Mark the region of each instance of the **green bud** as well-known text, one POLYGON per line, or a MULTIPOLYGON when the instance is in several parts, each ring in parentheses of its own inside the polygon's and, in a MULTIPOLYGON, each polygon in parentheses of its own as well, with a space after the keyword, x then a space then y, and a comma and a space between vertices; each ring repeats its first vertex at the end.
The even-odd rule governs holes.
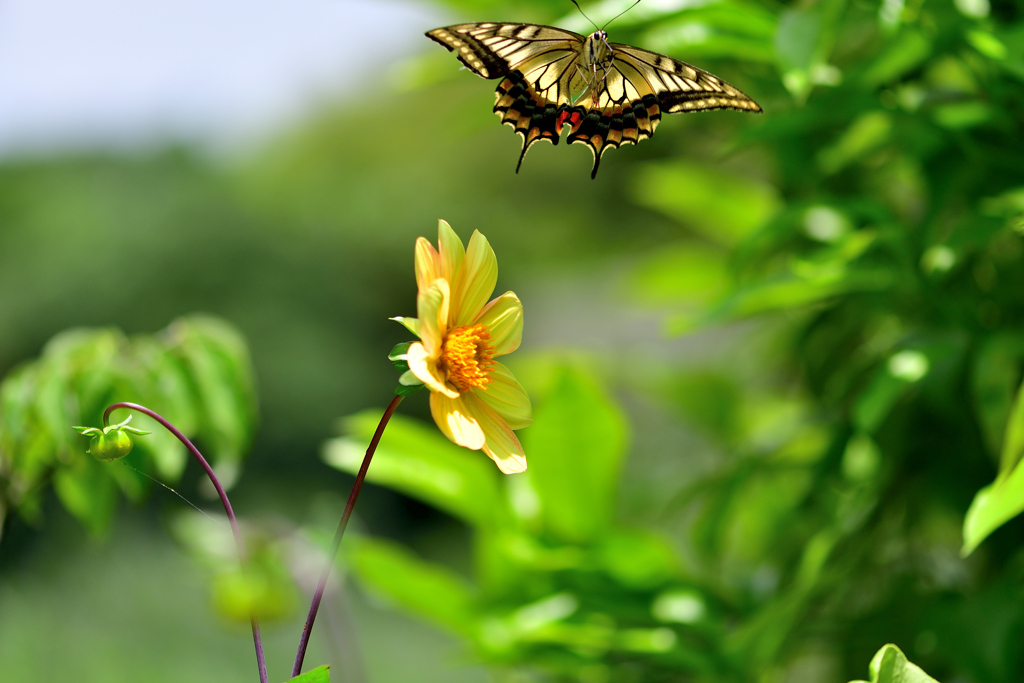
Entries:
POLYGON ((117 460, 129 454, 133 447, 132 439, 125 431, 115 430, 110 433, 94 436, 91 440, 88 452, 96 459, 105 462, 117 460))
POLYGON ((114 461, 122 458, 129 454, 133 447, 133 442, 129 433, 144 435, 151 433, 126 426, 131 420, 131 414, 124 422, 102 428, 84 427, 77 426, 72 428, 85 436, 91 436, 90 447, 85 451, 98 460, 105 462, 114 461))

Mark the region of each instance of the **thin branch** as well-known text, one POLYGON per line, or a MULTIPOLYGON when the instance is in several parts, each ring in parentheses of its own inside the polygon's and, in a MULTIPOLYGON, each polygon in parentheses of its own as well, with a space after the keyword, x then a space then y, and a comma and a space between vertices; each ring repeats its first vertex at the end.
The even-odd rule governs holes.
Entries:
MULTIPOLYGON (((226 493, 211 467, 197 448, 171 423, 155 412, 141 405, 127 402, 120 402, 109 406, 103 414, 103 421, 104 425, 108 424, 108 419, 111 412, 120 408, 130 409, 147 415, 157 421, 183 443, 206 472, 220 498, 232 528, 236 543, 240 561, 244 568, 245 558, 244 546, 236 518, 226 493)), ((255 616, 251 616, 251 624, 260 678, 260 683, 268 683, 268 677, 262 640, 259 625, 255 616)))
POLYGON ((311 603, 310 610, 304 625, 291 675, 294 677, 300 674, 311 631, 333 563, 353 509, 360 492, 371 460, 381 437, 391 417, 403 397, 397 394, 385 411, 371 440, 347 501, 327 559, 311 603))

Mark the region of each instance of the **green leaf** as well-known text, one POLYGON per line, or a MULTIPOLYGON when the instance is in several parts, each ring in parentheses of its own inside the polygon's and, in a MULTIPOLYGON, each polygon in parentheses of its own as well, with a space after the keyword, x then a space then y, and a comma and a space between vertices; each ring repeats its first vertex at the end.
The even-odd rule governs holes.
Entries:
POLYGON ((716 300, 725 294, 731 279, 726 266, 726 255, 724 251, 689 243, 674 247, 666 247, 653 254, 640 264, 630 278, 629 284, 634 296, 644 303, 684 303, 703 304, 716 300))
MULTIPOLYGON (((415 335, 419 337, 419 322, 417 318, 403 317, 399 316, 390 318, 390 319, 399 323, 415 335)), ((395 356, 401 346, 411 345, 412 341, 407 343, 397 345, 389 355, 389 359, 394 360, 393 356, 395 356)), ((405 352, 403 349, 401 353, 405 352)))
POLYGON ((621 584, 631 587, 643 589, 658 586, 674 576, 678 569, 678 561, 671 545, 665 538, 651 531, 636 529, 607 530, 602 537, 599 544, 595 549, 595 564, 601 567, 621 584))
MULTIPOLYGON (((214 459, 236 464, 250 444, 257 419, 257 411, 251 362, 245 341, 235 328, 216 318, 204 316, 195 316, 176 321, 166 332, 172 343, 171 350, 177 354, 188 373, 195 397, 200 432, 211 451, 214 459)), ((227 487, 231 483, 221 482, 227 487)))
POLYGON ((408 610, 457 633, 468 635, 472 632, 475 621, 472 588, 466 581, 444 567, 423 561, 399 545, 364 537, 354 537, 346 540, 346 555, 354 572, 364 584, 370 586, 408 610))
POLYGON ((107 470, 109 466, 82 455, 76 455, 72 465, 58 470, 54 476, 54 488, 63 505, 94 534, 101 534, 107 529, 114 513, 117 501, 115 484, 107 470))
POLYGON ((936 122, 943 127, 953 130, 961 130, 973 128, 991 120, 995 114, 990 106, 982 102, 961 102, 941 105, 935 108, 933 115, 936 122))
POLYGON ((1007 423, 1000 460, 999 474, 997 478, 997 483, 1005 482, 1017 468, 1024 456, 1024 383, 1022 383, 1014 401, 1007 423))
POLYGON ((846 294, 861 291, 883 291, 892 285, 892 273, 882 269, 868 270, 839 267, 779 275, 739 288, 709 312, 698 317, 679 318, 670 322, 669 331, 674 334, 681 334, 711 323, 750 316, 767 312, 794 309, 821 303, 846 294))
POLYGON ((1017 390, 1016 383, 1024 357, 1024 335, 1009 333, 994 336, 981 345, 975 356, 971 376, 971 395, 986 444, 993 454, 1003 453, 1003 447, 1006 430, 1017 390))
POLYGON ((239 566, 217 574, 213 579, 212 590, 213 603, 219 613, 238 623, 247 623, 254 616, 263 621, 270 621, 283 618, 292 614, 297 597, 295 588, 287 578, 287 573, 283 577, 275 573, 267 571, 256 563, 250 562, 250 566, 244 572, 239 566))
POLYGON ((870 682, 862 681, 853 681, 850 683, 938 683, 935 679, 926 674, 922 669, 910 662, 899 648, 892 644, 887 644, 880 649, 871 661, 869 669, 871 677, 870 682))
POLYGON ((872 382, 862 394, 858 397, 854 407, 852 416, 854 425, 863 432, 870 434, 875 433, 889 415, 893 408, 909 390, 911 385, 889 373, 884 367, 875 376, 872 382))
POLYGON ((774 41, 777 62, 786 87, 798 101, 804 101, 818 79, 817 75, 826 65, 835 41, 836 18, 845 6, 845 0, 825 0, 813 6, 785 10, 780 13, 774 41))
POLYGON ((1024 214, 1024 187, 1017 187, 993 197, 987 197, 981 201, 981 213, 987 216, 1007 218, 1017 217, 1024 214))
POLYGON ((612 518, 618 480, 627 438, 625 420, 618 408, 591 377, 573 369, 562 368, 551 392, 535 410, 533 426, 523 432, 523 443, 530 464, 525 476, 537 495, 544 527, 559 537, 574 542, 584 542, 595 538, 612 518))
POLYGON ((774 14, 753 3, 726 3, 722 2, 688 9, 680 13, 678 17, 657 24, 639 37, 637 44, 654 51, 669 54, 685 54, 692 58, 698 56, 702 58, 721 57, 768 63, 772 63, 776 57, 772 41, 776 28, 776 18, 774 14))
POLYGON ((997 31, 996 35, 1007 51, 1006 58, 1000 62, 1001 66, 1020 80, 1024 80, 1024 23, 1018 22, 1010 27, 997 31))
POLYGON ((819 45, 824 23, 820 11, 814 8, 806 9, 787 9, 780 14, 776 40, 777 59, 784 74, 796 70, 807 72, 820 54, 819 45))
POLYGON ((410 384, 402 384, 400 378, 400 383, 395 388, 395 395, 406 397, 417 393, 425 387, 422 383, 410 384))
POLYGON ((776 191, 769 184, 689 163, 676 162, 669 164, 649 164, 642 166, 635 176, 631 188, 634 200, 641 205, 654 209, 679 220, 711 240, 730 246, 761 225, 779 209, 780 201, 776 191))
POLYGON ((918 30, 907 27, 867 68, 861 77, 865 85, 874 87, 897 79, 918 66, 927 59, 931 52, 932 46, 929 40, 918 30))
POLYGON ((323 665, 295 677, 285 683, 329 683, 329 665, 323 665))
POLYGON ((1006 428, 998 475, 994 483, 980 490, 976 495, 965 517, 963 534, 965 542, 960 554, 967 556, 989 535, 1003 524, 1024 511, 1024 467, 1019 466, 1024 453, 1024 382, 1017 393, 1006 428))
POLYGON ((673 403, 683 410, 689 422, 707 435, 727 444, 735 444, 741 441, 742 432, 739 428, 739 414, 742 398, 741 389, 734 380, 722 374, 710 372, 695 372, 674 377, 671 384, 666 387, 667 395, 673 403))
POLYGON ((816 158, 823 173, 829 175, 836 173, 884 144, 892 134, 893 122, 892 115, 884 111, 872 111, 861 114, 832 145, 821 150, 816 158))
POLYGON ((264 622, 292 616, 305 599, 298 589, 288 567, 289 546, 281 537, 253 523, 241 526, 246 556, 245 569, 240 566, 237 546, 230 527, 219 513, 216 518, 185 508, 170 518, 170 530, 175 539, 188 553, 194 561, 208 570, 212 579, 210 595, 212 605, 220 615, 240 624, 248 624, 253 615, 264 622))
MULTIPOLYGON (((401 342, 403 343, 396 344, 388 354, 388 359, 393 362, 405 358, 409 348, 414 342, 401 342)), ((397 320, 405 320, 400 318, 397 320)))
MULTIPOLYGON (((471 524, 482 526, 490 525, 500 504, 497 486, 498 472, 487 458, 480 453, 458 447, 443 437, 433 425, 427 425, 413 419, 397 415, 391 419, 379 444, 367 474, 367 481, 392 488, 439 508, 471 524)), ((341 424, 346 436, 325 442, 322 456, 325 462, 335 468, 354 474, 358 471, 368 444, 380 420, 381 412, 370 410, 342 419, 341 424)))

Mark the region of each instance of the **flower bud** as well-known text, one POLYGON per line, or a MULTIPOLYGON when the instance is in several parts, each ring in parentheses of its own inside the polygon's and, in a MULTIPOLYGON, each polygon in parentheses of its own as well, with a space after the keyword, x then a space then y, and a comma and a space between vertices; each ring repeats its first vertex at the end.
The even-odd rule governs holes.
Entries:
POLYGON ((91 440, 88 452, 96 459, 105 462, 117 460, 129 454, 133 447, 132 439, 125 431, 115 430, 109 433, 96 435, 91 440))
POLYGON ((126 426, 131 420, 131 415, 121 423, 102 428, 84 427, 77 426, 72 428, 85 436, 91 436, 90 447, 85 451, 98 460, 105 462, 115 461, 124 457, 130 453, 133 447, 133 443, 129 432, 139 435, 145 435, 151 433, 126 426))

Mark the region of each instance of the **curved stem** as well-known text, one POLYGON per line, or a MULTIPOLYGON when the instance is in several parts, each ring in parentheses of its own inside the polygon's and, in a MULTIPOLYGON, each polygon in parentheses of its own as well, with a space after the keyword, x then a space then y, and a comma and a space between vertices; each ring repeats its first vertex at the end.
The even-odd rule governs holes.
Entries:
POLYGON ((347 501, 324 568, 320 577, 301 636, 291 676, 295 677, 300 674, 311 631, 325 588, 336 555, 353 509, 360 492, 371 460, 381 437, 391 417, 403 397, 397 394, 385 411, 370 442, 347 501))
MULTIPOLYGON (((226 493, 209 464, 197 448, 177 428, 164 418, 155 412, 141 405, 127 402, 119 402, 108 407, 103 414, 103 421, 104 425, 108 424, 108 419, 111 412, 119 408, 124 408, 140 412, 147 415, 157 421, 183 443, 206 472, 220 498, 232 528, 236 543, 240 561, 244 566, 245 558, 244 546, 236 518, 226 493)), ((255 649, 261 683, 268 683, 268 678, 264 652, 258 620, 253 615, 251 623, 255 649)))

